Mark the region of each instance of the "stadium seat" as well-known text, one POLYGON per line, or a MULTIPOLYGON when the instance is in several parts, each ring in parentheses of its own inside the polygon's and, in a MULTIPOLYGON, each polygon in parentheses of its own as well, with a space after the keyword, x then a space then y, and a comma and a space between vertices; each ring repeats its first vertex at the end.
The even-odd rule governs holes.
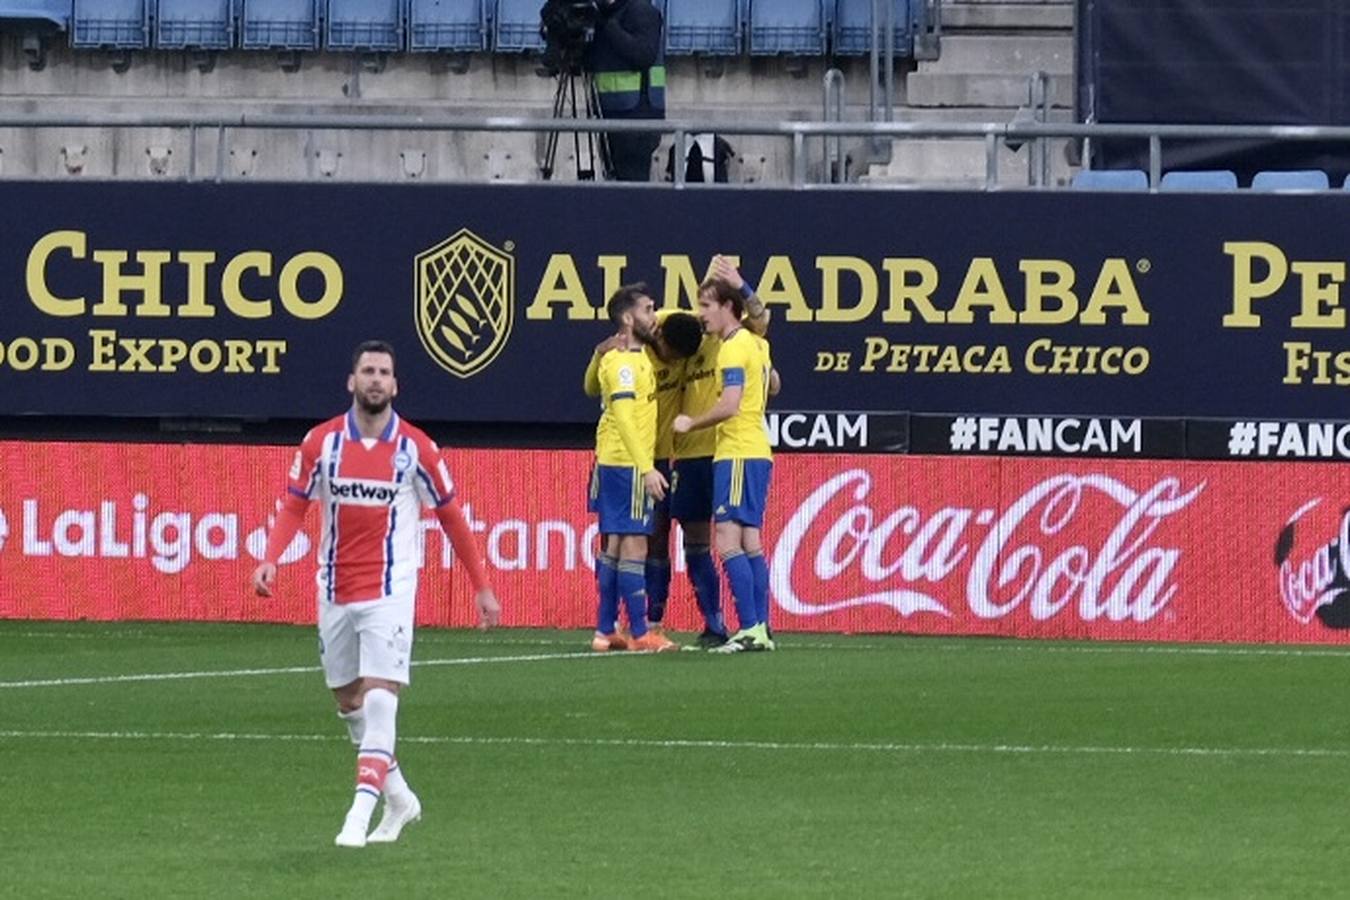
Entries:
POLYGON ((471 52, 487 49, 487 29, 485 13, 482 0, 411 0, 408 13, 409 49, 415 51, 471 52))
POLYGON ((246 49, 317 50, 319 45, 319 12, 315 0, 243 0, 240 29, 241 33, 240 46, 246 49))
POLYGON ((1250 188, 1256 191, 1324 191, 1330 188, 1329 176, 1323 170, 1269 170, 1258 172, 1254 177, 1250 188))
POLYGON ((540 31, 540 11, 543 5, 542 0, 497 0, 493 47, 497 52, 525 52, 543 50, 544 41, 540 31))
POLYGON ((1073 176, 1072 187, 1076 189, 1118 191, 1145 191, 1149 187, 1147 174, 1143 171, 1135 169, 1121 170, 1103 170, 1082 170, 1073 176))
POLYGON ((667 0, 665 32, 666 52, 671 55, 689 55, 698 54, 731 56, 738 55, 742 51, 743 11, 741 0, 667 0))
POLYGON ((70 22, 72 5, 70 0, 4 0, 0 5, 0 29, 11 30, 15 28, 22 30, 34 23, 40 23, 45 26, 55 26, 56 30, 63 31, 67 30, 70 22))
POLYGON ((1224 191, 1237 189, 1237 176, 1232 170, 1197 170, 1195 171, 1172 171, 1164 174, 1159 187, 1164 191, 1224 191))
POLYGON ((159 0, 155 22, 155 47, 163 49, 228 49, 234 45, 234 17, 232 0, 159 0))
MULTIPOLYGON (((832 29, 833 51, 837 56, 864 55, 871 53, 873 0, 837 0, 832 29)), ((909 0, 894 0, 894 49, 896 56, 907 57, 913 54, 913 14, 909 0)), ((884 50, 884 33, 880 33, 884 50)))
POLYGON ((149 45, 149 19, 145 0, 74 0, 71 36, 71 45, 78 48, 139 49, 149 45))
POLYGON ((401 0, 328 0, 326 22, 325 47, 334 50, 374 51, 399 51, 403 49, 403 5, 401 0))
POLYGON ((752 0, 749 21, 749 50, 752 55, 805 55, 824 56, 826 48, 826 14, 823 0, 752 0))

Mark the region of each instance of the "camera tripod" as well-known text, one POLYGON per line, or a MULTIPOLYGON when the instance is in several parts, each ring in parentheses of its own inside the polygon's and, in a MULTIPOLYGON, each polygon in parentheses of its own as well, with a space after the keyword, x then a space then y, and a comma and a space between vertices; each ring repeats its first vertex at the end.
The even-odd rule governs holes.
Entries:
MULTIPOLYGON (((598 94, 591 74, 581 70, 579 66, 563 65, 558 72, 552 114, 554 119, 602 119, 598 94), (578 106, 578 80, 584 97, 583 104, 578 106)), ((608 178, 612 172, 607 138, 604 132, 584 132, 585 153, 583 157, 583 132, 572 132, 577 179, 581 181, 591 181, 608 178)), ((562 132, 548 132, 543 160, 540 168, 542 180, 551 180, 555 169, 559 138, 562 132)))

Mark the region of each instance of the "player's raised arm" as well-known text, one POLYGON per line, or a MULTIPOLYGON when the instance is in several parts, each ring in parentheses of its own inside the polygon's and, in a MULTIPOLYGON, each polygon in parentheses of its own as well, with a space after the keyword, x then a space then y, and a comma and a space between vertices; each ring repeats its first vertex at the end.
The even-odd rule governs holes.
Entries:
POLYGON ((743 320, 745 327, 753 333, 762 336, 767 332, 769 321, 769 312, 755 291, 745 282, 738 269, 725 256, 717 255, 714 259, 711 273, 713 277, 721 280, 740 293, 744 299, 745 316, 743 320))

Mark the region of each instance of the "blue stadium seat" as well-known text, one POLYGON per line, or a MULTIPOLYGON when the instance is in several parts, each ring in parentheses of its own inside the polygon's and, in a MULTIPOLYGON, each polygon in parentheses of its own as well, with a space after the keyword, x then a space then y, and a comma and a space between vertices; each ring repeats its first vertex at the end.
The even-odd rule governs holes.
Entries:
POLYGON ((1159 187, 1164 191, 1224 191, 1237 189, 1237 176, 1232 170, 1197 170, 1195 171, 1172 171, 1164 174, 1159 187))
POLYGON ((159 0, 155 23, 155 46, 162 49, 228 49, 234 45, 234 12, 232 0, 159 0))
POLYGON ((1329 176, 1323 170, 1269 170, 1259 172, 1254 176, 1251 187, 1256 191, 1324 191, 1330 188, 1329 176))
POLYGON ((147 47, 149 42, 149 19, 145 0, 74 0, 71 45, 78 48, 137 49, 147 47))
POLYGON ((487 26, 483 0, 411 0, 408 13, 409 49, 413 51, 433 51, 468 52, 484 50, 487 46, 487 26))
POLYGON ((0 29, 8 29, 12 27, 26 28, 35 23, 40 23, 45 26, 55 26, 56 30, 63 31, 68 29, 71 17, 72 7, 71 0, 3 0, 0 4, 0 29))
MULTIPOLYGON (((873 0, 837 0, 832 29, 833 53, 841 56, 870 54, 871 49, 873 0)), ((912 10, 910 0, 894 0, 894 48, 896 56, 905 57, 911 56, 913 52, 914 15, 917 10, 917 4, 912 10)), ((885 33, 879 33, 884 51, 885 33)))
POLYGON ((240 28, 241 33, 240 46, 246 49, 317 50, 319 45, 319 12, 315 0, 243 0, 240 28))
POLYGON ((328 0, 326 22, 325 47, 335 50, 374 51, 399 51, 403 49, 403 0, 328 0))
POLYGON ((711 55, 738 55, 742 49, 743 23, 743 6, 741 0, 667 0, 665 31, 666 53, 672 55, 706 54, 711 55))
POLYGON ((1149 187, 1147 174, 1143 171, 1135 169, 1125 170, 1104 170, 1082 170, 1073 176, 1072 187, 1076 189, 1118 191, 1146 191, 1149 187))
POLYGON ((494 26, 494 49, 500 52, 525 52, 542 50, 545 43, 540 33, 540 12, 544 0, 497 0, 497 10, 494 26))
POLYGON ((749 19, 749 48, 752 55, 805 55, 824 56, 826 48, 826 13, 823 0, 752 0, 749 19))

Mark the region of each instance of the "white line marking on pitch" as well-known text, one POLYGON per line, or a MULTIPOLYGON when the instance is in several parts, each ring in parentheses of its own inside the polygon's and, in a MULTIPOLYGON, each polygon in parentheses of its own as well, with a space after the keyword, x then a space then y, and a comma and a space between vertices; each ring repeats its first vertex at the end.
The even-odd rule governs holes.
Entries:
MULTIPOLYGON (((0 682, 1 689, 121 683, 130 682, 147 682, 215 678, 261 676, 285 674, 312 673, 322 671, 318 666, 287 667, 188 672, 156 673, 81 677, 0 682)), ((477 657, 421 660, 411 663, 415 667, 454 666, 517 662, 634 657, 646 654, 597 654, 589 652, 575 653, 477 657)))
MULTIPOLYGON (((1350 748, 1206 747, 1161 747, 940 743, 863 742, 857 743, 652 739, 552 738, 459 736, 413 736, 399 736, 402 743, 438 745, 495 745, 634 748, 639 749, 743 749, 773 751, 844 752, 913 754, 940 753, 1008 755, 1084 755, 1269 758, 1274 757, 1345 759, 1350 756, 1350 748)), ((0 731, 0 740, 29 739, 159 741, 349 743, 346 735, 181 732, 13 731, 0 731)))

